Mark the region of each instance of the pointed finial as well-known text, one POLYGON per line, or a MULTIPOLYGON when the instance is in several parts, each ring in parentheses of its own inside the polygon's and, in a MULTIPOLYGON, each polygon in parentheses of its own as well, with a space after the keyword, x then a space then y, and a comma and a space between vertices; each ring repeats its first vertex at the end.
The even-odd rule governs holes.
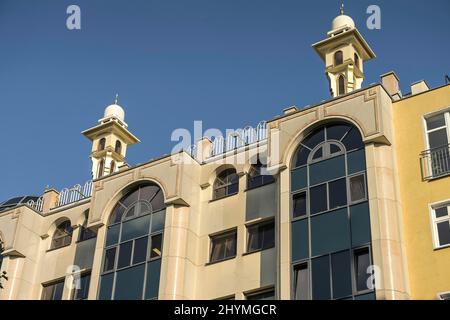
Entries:
POLYGON ((344 4, 342 3, 340 7, 340 14, 343 15, 344 15, 344 4))
POLYGON ((114 104, 116 104, 117 105, 119 100, 119 96, 116 92, 115 101, 114 99, 114 104))

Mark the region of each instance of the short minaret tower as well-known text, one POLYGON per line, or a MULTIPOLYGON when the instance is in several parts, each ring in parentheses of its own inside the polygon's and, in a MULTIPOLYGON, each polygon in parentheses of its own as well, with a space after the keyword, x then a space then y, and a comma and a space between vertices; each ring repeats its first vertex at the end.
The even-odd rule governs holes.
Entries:
POLYGON ((361 88, 364 79, 363 66, 364 62, 375 58, 375 54, 358 31, 352 18, 344 14, 344 8, 342 4, 339 14, 332 22, 331 30, 327 34, 327 38, 317 43, 313 44, 313 47, 325 63, 326 68, 325 72, 329 81, 330 91, 333 98, 353 91, 361 88))
POLYGON ((125 164, 125 157, 128 146, 140 142, 138 138, 133 135, 127 128, 128 126, 125 122, 125 113, 122 107, 118 105, 118 95, 116 95, 115 101, 105 109, 103 118, 99 119, 98 125, 82 132, 88 139, 92 141, 92 150, 91 154, 92 166, 92 176, 94 180, 118 171, 120 167, 125 164))

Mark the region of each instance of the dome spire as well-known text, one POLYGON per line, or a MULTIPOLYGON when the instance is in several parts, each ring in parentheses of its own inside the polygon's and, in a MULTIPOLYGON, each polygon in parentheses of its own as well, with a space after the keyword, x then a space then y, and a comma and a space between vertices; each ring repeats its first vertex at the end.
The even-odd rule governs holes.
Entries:
POLYGON ((340 7, 340 14, 343 15, 344 15, 344 4, 342 3, 340 7))
POLYGON ((119 97, 118 93, 116 93, 114 101, 114 104, 118 105, 119 97))

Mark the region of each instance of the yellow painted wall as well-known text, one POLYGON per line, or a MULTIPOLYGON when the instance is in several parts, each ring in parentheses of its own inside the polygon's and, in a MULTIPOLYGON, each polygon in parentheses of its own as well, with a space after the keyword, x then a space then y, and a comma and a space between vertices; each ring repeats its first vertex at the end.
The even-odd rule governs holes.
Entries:
POLYGON ((407 253, 411 294, 411 299, 436 299, 439 292, 450 291, 450 247, 435 250, 433 245, 432 226, 429 208, 429 204, 450 199, 450 176, 432 181, 422 181, 420 163, 420 153, 427 149, 423 119, 426 114, 450 107, 450 85, 423 93, 393 103, 394 112, 395 134, 403 212, 405 242, 407 253))

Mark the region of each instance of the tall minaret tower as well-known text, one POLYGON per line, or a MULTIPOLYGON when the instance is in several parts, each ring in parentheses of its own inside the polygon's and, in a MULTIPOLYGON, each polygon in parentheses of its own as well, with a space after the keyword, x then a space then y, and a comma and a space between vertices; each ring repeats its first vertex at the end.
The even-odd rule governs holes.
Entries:
POLYGON ((332 22, 331 30, 327 34, 327 38, 317 43, 313 44, 313 47, 325 63, 326 68, 325 72, 329 81, 331 96, 336 97, 348 93, 361 88, 364 79, 363 66, 364 62, 375 58, 375 54, 358 31, 352 18, 344 14, 344 8, 342 4, 339 14, 332 22))
POLYGON ((92 165, 92 176, 94 180, 118 171, 121 166, 125 164, 125 158, 127 146, 140 142, 138 138, 133 135, 127 128, 128 127, 124 120, 125 118, 125 113, 122 107, 118 105, 118 95, 116 95, 115 101, 105 109, 103 118, 99 119, 98 125, 82 132, 88 139, 92 141, 92 151, 91 155, 92 165))

